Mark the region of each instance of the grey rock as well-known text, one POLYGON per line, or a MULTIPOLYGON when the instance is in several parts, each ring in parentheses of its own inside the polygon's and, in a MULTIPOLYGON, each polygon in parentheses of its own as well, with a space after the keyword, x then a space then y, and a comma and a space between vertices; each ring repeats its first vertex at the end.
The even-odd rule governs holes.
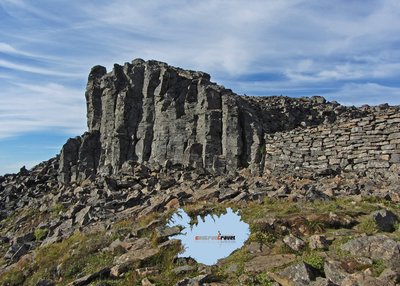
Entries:
POLYGON ((92 207, 91 206, 87 206, 79 211, 75 216, 75 222, 79 224, 81 226, 87 225, 90 221, 90 217, 89 213, 92 207))
POLYGON ((396 267, 400 267, 400 243, 384 235, 375 235, 373 236, 366 236, 354 239, 344 244, 339 247, 343 250, 348 251, 353 255, 358 256, 364 256, 369 257, 373 259, 382 259, 386 261, 390 266, 396 267))
POLYGON ((155 286, 155 284, 151 283, 149 279, 148 278, 144 278, 143 280, 142 278, 141 285, 144 286, 155 286))
POLYGON ((16 262, 23 256, 28 253, 32 246, 31 244, 24 243, 22 244, 15 244, 11 246, 7 252, 4 257, 5 259, 10 261, 11 262, 16 262))
POLYGON ((208 274, 204 274, 191 278, 187 278, 183 279, 175 284, 177 286, 198 286, 203 285, 203 284, 209 276, 208 274))
POLYGON ((155 233, 158 238, 167 238, 171 236, 179 234, 181 232, 181 228, 177 226, 170 227, 164 226, 160 226, 162 227, 158 227, 155 229, 155 233))
POLYGON ((332 260, 326 260, 324 264, 324 272, 327 279, 338 285, 341 285, 342 281, 349 275, 342 267, 340 262, 332 260))
POLYGON ((187 265, 182 265, 184 266, 180 266, 176 268, 172 269, 172 272, 177 275, 180 275, 195 271, 197 268, 195 266, 187 265))
POLYGON ((315 271, 312 267, 305 263, 301 262, 301 263, 294 264, 286 268, 278 273, 278 276, 283 278, 292 281, 293 285, 298 286, 310 285, 310 283, 316 279, 316 275, 315 271))
POLYGON ((258 273, 270 271, 274 268, 281 267, 286 265, 295 261, 296 257, 294 254, 277 254, 275 255, 274 255, 257 256, 245 263, 245 267, 246 273, 258 273))
POLYGON ((160 269, 157 267, 145 267, 143 268, 139 268, 135 269, 136 274, 137 274, 142 277, 150 275, 156 275, 160 273, 160 269))
POLYGON ((326 237, 325 235, 311 235, 309 239, 309 246, 311 250, 319 249, 323 250, 327 250, 329 247, 329 242, 326 237))
POLYGON ((101 278, 103 279, 109 277, 110 273, 110 269, 111 268, 107 267, 96 272, 80 278, 68 284, 68 286, 83 286, 88 285, 93 281, 101 278))
POLYGON ((393 232, 395 229, 395 225, 398 221, 398 217, 392 212, 388 210, 384 209, 380 210, 379 210, 372 213, 372 217, 376 223, 377 227, 382 231, 389 232, 393 232))
POLYGON ((317 277, 316 281, 314 281, 309 285, 314 286, 337 286, 339 285, 333 282, 328 279, 319 277, 317 277))
POLYGON ((21 236, 19 236, 13 239, 12 242, 14 244, 22 244, 34 241, 35 240, 35 236, 33 232, 29 232, 21 236))
POLYGON ((36 284, 36 286, 54 286, 56 285, 54 281, 45 279, 46 280, 39 280, 36 284))
POLYGON ((299 238, 296 237, 292 235, 288 235, 283 238, 283 242, 293 250, 295 251, 299 251, 303 249, 306 245, 304 241, 299 238))
POLYGON ((161 178, 156 186, 156 188, 159 190, 164 190, 169 188, 175 185, 176 181, 174 178, 163 178, 162 180, 161 178))

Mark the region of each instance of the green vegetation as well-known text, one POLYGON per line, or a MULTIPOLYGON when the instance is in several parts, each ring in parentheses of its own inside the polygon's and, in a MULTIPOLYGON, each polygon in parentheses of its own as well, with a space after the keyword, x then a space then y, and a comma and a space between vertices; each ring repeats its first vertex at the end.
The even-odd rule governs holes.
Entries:
POLYGON ((1 276, 0 277, 0 281, 3 283, 0 285, 9 286, 18 286, 23 284, 25 280, 25 278, 22 272, 18 269, 14 269, 10 271, 1 276))
POLYGON ((373 262, 372 269, 373 276, 377 277, 386 269, 386 265, 384 261, 382 260, 376 260, 373 262))
MULTIPOLYGON (((201 202, 185 205, 184 209, 191 218, 193 223, 209 214, 219 216, 225 213, 227 207, 240 211, 243 219, 250 227, 250 236, 244 247, 235 251, 219 265, 207 268, 214 280, 227 282, 235 285, 241 275, 248 275, 251 281, 248 285, 273 285, 266 273, 257 274, 247 273, 245 265, 258 253, 250 253, 248 245, 252 242, 259 242, 263 255, 284 254, 296 254, 296 261, 303 261, 323 273, 325 256, 341 261, 350 261, 355 259, 347 252, 340 249, 341 245, 362 233, 373 234, 378 232, 377 226, 370 216, 371 212, 385 206, 399 214, 400 208, 394 204, 377 198, 355 200, 350 198, 339 198, 328 201, 296 202, 267 198, 260 202, 247 202, 244 208, 239 205, 228 205, 211 202, 201 202), (281 239, 290 232, 306 241, 308 236, 315 233, 324 234, 328 237, 335 238, 332 244, 326 252, 312 251, 306 247, 298 252, 293 251, 281 239), (360 222, 356 225, 334 226, 328 222, 334 212, 334 219, 341 221, 355 220, 360 222)), ((85 233, 77 232, 63 241, 46 246, 37 248, 30 261, 25 263, 19 263, 12 269, 0 275, 0 285, 36 285, 40 279, 51 279, 61 285, 66 285, 78 278, 95 272, 105 267, 113 265, 114 258, 126 251, 121 247, 112 251, 107 248, 115 239, 123 240, 128 236, 135 235, 149 238, 155 248, 161 243, 154 234, 154 227, 161 225, 171 217, 172 211, 165 213, 152 213, 138 220, 129 218, 115 222, 108 231, 101 231, 94 233, 85 233)), ((137 267, 157 267, 159 273, 146 276, 154 285, 173 285, 184 277, 195 277, 204 270, 200 267, 186 274, 177 274, 172 270, 178 267, 175 257, 182 250, 178 244, 162 250, 155 256, 137 265, 137 267)), ((3 220, 4 225, 11 228, 17 217, 31 215, 23 227, 34 232, 35 240, 40 241, 47 237, 49 229, 37 227, 42 214, 25 211, 16 215, 3 220)), ((128 271, 123 277, 92 282, 91 286, 106 282, 111 286, 134 285, 141 285, 142 278, 134 271, 128 271)), ((373 261, 372 270, 374 276, 378 276, 387 267, 382 260, 373 261)), ((64 207, 60 204, 54 206, 47 215, 55 215, 65 211, 64 207)), ((397 224, 396 231, 387 235, 400 241, 400 230, 397 224)), ((269 271, 279 271, 284 266, 269 271)), ((0 251, 7 251, 8 246, 0 251)))
POLYGON ((48 233, 48 229, 46 228, 43 229, 39 228, 34 231, 35 240, 40 241, 46 238, 48 233))
POLYGON ((56 216, 66 211, 66 209, 62 204, 58 203, 56 204, 54 204, 50 211, 53 216, 56 216))
POLYGON ((274 282, 270 279, 266 273, 260 273, 254 277, 254 283, 253 285, 267 286, 271 286, 274 285, 274 282))
POLYGON ((324 263, 324 259, 318 252, 312 251, 313 252, 304 253, 303 256, 303 261, 316 269, 320 271, 323 271, 324 263))
POLYGON ((375 233, 378 232, 378 228, 375 221, 370 217, 366 217, 362 219, 359 225, 357 226, 357 230, 363 233, 370 235, 375 233))

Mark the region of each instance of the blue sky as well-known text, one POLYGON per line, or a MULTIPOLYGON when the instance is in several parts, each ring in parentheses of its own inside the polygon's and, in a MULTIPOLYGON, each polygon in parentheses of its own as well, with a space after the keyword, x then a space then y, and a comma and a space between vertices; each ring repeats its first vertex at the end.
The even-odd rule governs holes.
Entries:
POLYGON ((377 104, 381 103, 400 104, 400 0, 351 0, 323 1, 317 0, 241 1, 189 0, 185 1, 159 0, 150 1, 104 0, 73 1, 57 0, 0 0, 0 173, 13 172, 23 165, 31 166, 56 154, 66 139, 83 133, 86 129, 84 91, 88 72, 92 66, 99 64, 111 68, 113 63, 123 63, 136 58, 161 60, 175 66, 209 72, 213 80, 241 94, 254 95, 323 96, 347 105, 377 104))

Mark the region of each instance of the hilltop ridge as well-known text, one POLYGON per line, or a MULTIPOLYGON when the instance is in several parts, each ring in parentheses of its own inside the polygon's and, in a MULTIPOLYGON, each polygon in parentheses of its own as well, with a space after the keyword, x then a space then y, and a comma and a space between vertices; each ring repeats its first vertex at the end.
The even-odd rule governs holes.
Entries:
POLYGON ((59 180, 65 183, 84 180, 97 174, 112 174, 117 172, 124 162, 131 160, 151 166, 162 165, 167 161, 189 168, 202 168, 212 173, 231 173, 243 168, 248 168, 255 174, 263 174, 265 161, 263 150, 266 143, 266 136, 273 133, 289 131, 298 127, 307 127, 332 123, 339 119, 356 118, 369 115, 373 111, 342 106, 335 102, 331 103, 318 96, 306 98, 272 97, 255 97, 239 96, 230 90, 210 81, 210 77, 207 73, 184 70, 156 61, 145 61, 137 59, 122 66, 115 63, 113 70, 107 73, 106 68, 99 66, 93 67, 89 75, 86 92, 88 132, 79 137, 68 140, 61 151, 59 175, 59 180))
POLYGON ((104 67, 94 66, 90 72, 86 91, 88 132, 67 141, 58 155, 28 170, 23 166, 19 173, 0 176, 0 284, 6 286, 149 285, 203 286, 252 285, 400 285, 400 265, 400 107, 387 105, 354 107, 343 106, 319 96, 298 98, 280 96, 258 97, 242 96, 212 82, 208 74, 169 66, 165 62, 136 60, 117 66, 108 73, 104 67), (166 223, 174 212, 183 207, 194 223, 207 214, 221 215, 229 208, 240 210, 243 221, 250 225, 250 235, 244 246, 212 266, 204 265, 189 257, 178 257, 184 246, 172 237, 182 230, 178 227, 167 227, 166 223))

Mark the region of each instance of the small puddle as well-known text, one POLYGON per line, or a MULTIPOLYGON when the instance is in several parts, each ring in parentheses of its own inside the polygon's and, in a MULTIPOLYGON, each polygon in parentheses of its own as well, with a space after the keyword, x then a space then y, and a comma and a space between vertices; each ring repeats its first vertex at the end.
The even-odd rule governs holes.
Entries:
POLYGON ((181 240, 185 250, 178 257, 192 257, 198 262, 208 265, 212 265, 216 263, 218 259, 224 258, 228 256, 235 250, 241 247, 248 238, 250 233, 249 225, 241 220, 239 213, 235 213, 231 208, 227 208, 225 214, 217 215, 210 214, 203 217, 197 216, 195 224, 190 225, 191 220, 184 210, 180 209, 172 216, 167 225, 168 226, 176 226, 180 225, 184 228, 180 234, 171 238, 181 240))

